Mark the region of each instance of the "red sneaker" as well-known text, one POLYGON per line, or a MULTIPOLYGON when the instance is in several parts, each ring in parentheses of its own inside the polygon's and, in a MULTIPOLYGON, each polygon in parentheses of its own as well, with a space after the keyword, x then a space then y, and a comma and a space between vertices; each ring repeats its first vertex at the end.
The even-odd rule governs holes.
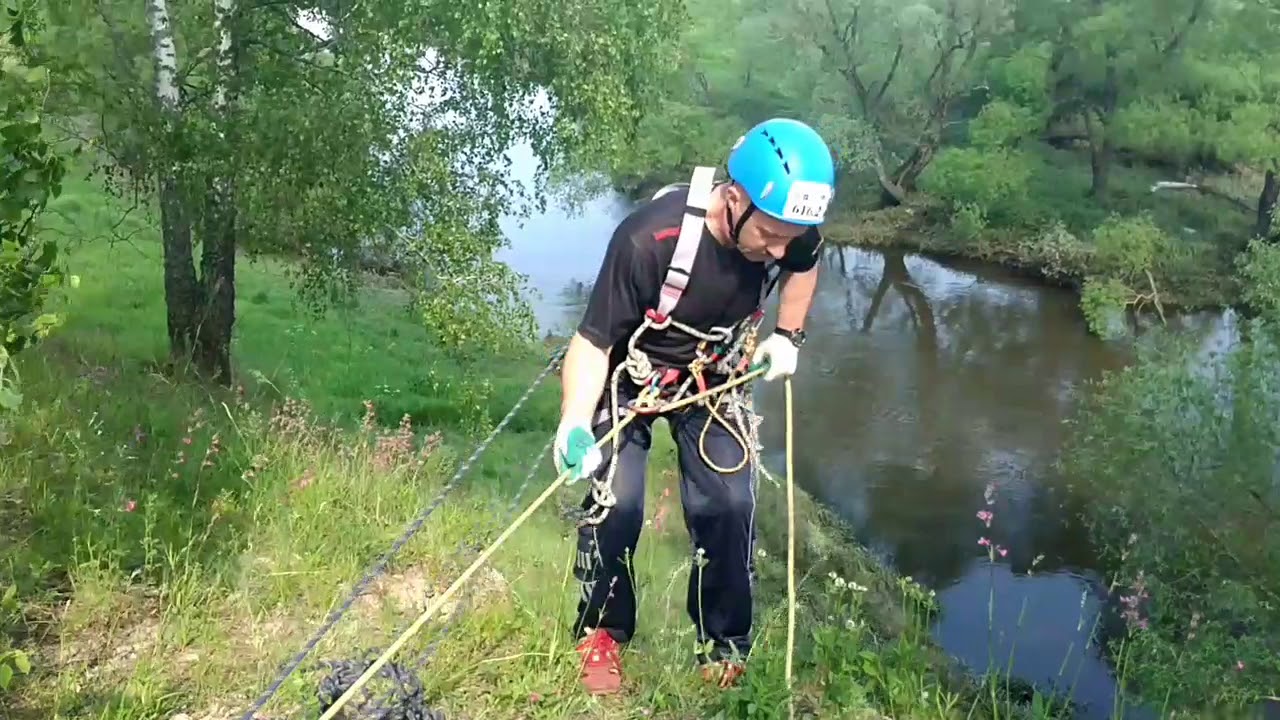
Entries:
POLYGON ((746 670, 744 665, 725 660, 710 662, 702 665, 701 670, 702 676, 705 681, 714 683, 720 688, 725 689, 733 686, 746 670))
POLYGON ((585 690, 591 695, 618 693, 621 686, 620 646, 607 632, 601 629, 592 630, 578 645, 577 649, 582 659, 580 679, 585 690))

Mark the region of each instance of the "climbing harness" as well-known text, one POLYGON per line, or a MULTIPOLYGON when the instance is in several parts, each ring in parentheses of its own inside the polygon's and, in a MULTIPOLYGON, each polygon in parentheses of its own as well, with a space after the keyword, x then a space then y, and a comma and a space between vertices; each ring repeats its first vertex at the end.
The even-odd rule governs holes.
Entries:
MULTIPOLYGON (((628 402, 626 409, 641 414, 658 414, 665 411, 660 399, 676 400, 695 390, 705 398, 699 402, 709 413, 699 437, 699 452, 704 462, 716 472, 732 474, 757 458, 759 419, 753 411, 749 393, 742 386, 725 393, 708 393, 707 373, 727 379, 746 370, 755 349, 760 324, 763 319, 763 304, 778 278, 777 272, 765 277, 755 311, 732 327, 714 327, 705 332, 674 319, 673 313, 688 286, 696 256, 701 245, 706 213, 714 186, 715 168, 699 166, 693 172, 675 248, 660 291, 657 308, 648 309, 640 326, 628 337, 626 357, 613 371, 610 378, 610 404, 597 415, 597 423, 607 419, 615 429, 620 424, 622 375, 641 388, 636 398, 628 402), (698 340, 694 359, 683 372, 679 368, 657 367, 639 346, 640 339, 648 330, 660 331, 672 328, 698 340), (744 450, 742 460, 733 467, 720 467, 709 457, 704 445, 713 421, 719 421, 744 450), (728 419, 720 412, 727 395, 728 419)), ((612 490, 618 463, 619 435, 614 433, 606 472, 590 477, 592 506, 580 521, 585 525, 600 525, 618 501, 612 490)), ((670 184, 654 195, 658 198, 682 186, 670 184)), ((754 469, 750 480, 755 487, 754 469)))

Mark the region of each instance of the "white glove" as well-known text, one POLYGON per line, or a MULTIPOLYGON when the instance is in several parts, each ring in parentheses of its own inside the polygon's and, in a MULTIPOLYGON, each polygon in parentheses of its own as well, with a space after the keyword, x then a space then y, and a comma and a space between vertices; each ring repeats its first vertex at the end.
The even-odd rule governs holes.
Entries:
POLYGON ((595 438, 589 427, 583 423, 563 419, 558 429, 553 450, 553 457, 557 473, 561 474, 568 470, 572 470, 566 482, 570 484, 593 473, 602 463, 602 455, 599 448, 595 445, 595 438))
POLYGON ((767 358, 769 365, 763 377, 766 383, 782 377, 793 375, 797 367, 799 348, 788 338, 775 332, 758 345, 752 359, 752 365, 758 364, 767 358))

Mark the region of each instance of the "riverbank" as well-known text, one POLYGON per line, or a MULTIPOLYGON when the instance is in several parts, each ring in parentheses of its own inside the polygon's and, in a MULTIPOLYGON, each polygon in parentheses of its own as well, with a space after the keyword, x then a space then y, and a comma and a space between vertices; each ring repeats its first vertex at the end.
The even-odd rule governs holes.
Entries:
MULTIPOLYGON (((1030 182, 1018 198, 1018 213, 1035 219, 1020 225, 997 225, 952 209, 946 201, 918 192, 908 205, 884 209, 839 208, 824 228, 829 242, 905 250, 943 258, 954 258, 993 263, 1042 281, 1080 291, 1089 276, 1107 277, 1115 274, 1116 266, 1138 261, 1143 252, 1150 258, 1143 269, 1150 269, 1163 307, 1190 310, 1231 306, 1241 301, 1241 286, 1236 274, 1237 255, 1244 251, 1252 219, 1223 197, 1247 195, 1250 177, 1229 175, 1206 178, 1202 183, 1220 195, 1209 196, 1175 191, 1152 193, 1154 184, 1169 177, 1162 170, 1138 166, 1116 166, 1106 204, 1088 198, 1089 176, 1088 157, 1076 151, 1039 148, 1030 182), (1108 257, 1098 252, 1096 237, 1100 227, 1121 218, 1148 218, 1159 233, 1149 251, 1142 246, 1119 246, 1108 257)), ((1132 238, 1131 227, 1119 234, 1132 238)), ((1139 284, 1139 293, 1149 289, 1139 284)))
MULTIPOLYGON (((967 239, 955 232, 952 216, 943 206, 920 197, 917 204, 855 213, 839 212, 825 227, 825 238, 834 244, 909 251, 941 259, 959 259, 999 265, 1018 274, 1050 284, 1080 291, 1089 275, 1106 275, 1091 242, 1058 225, 1037 229, 1000 228, 984 229, 967 239)), ((1234 256, 1217 248, 1187 244, 1183 253, 1161 256, 1153 270, 1164 309, 1194 310, 1232 306, 1240 301, 1240 286, 1234 272, 1234 256)))
MULTIPOLYGON (((116 228, 134 236, 112 247, 99 240, 72 250, 71 269, 83 279, 65 307, 69 322, 46 344, 20 357, 25 409, 3 428, 0 485, 6 584, 16 585, 18 606, 3 618, 3 638, 29 654, 33 667, 0 695, 5 717, 236 718, 419 511, 435 499, 479 438, 503 416, 546 360, 540 350, 464 363, 435 350, 392 290, 371 287, 358 305, 316 319, 296 305, 285 266, 265 260, 240 265, 236 353, 241 384, 225 393, 172 377, 155 366, 165 347, 160 251, 152 224, 139 216, 116 228)), ((469 582, 461 604, 446 608, 446 623, 427 625, 396 657, 408 667, 435 643, 422 673, 423 700, 449 717, 749 717, 783 702, 786 623, 784 494, 766 482, 760 500, 758 643, 743 685, 725 693, 700 683, 691 665, 692 634, 683 610, 688 547, 675 492, 673 447, 659 432, 651 478, 648 526, 636 560, 643 633, 628 651, 626 693, 597 701, 579 693, 570 629, 573 605, 571 522, 581 486, 556 494, 469 582)), ((800 602, 795 674, 799 710, 823 717, 947 716, 968 704, 953 693, 972 689, 931 647, 925 628, 932 599, 918 585, 884 571, 828 513, 800 494, 800 602)), ((312 660, 344 660, 387 645, 555 475, 539 451, 554 430, 557 387, 549 379, 315 652, 312 660)), ((71 187, 54 208, 62 234, 93 239, 119 212, 89 183, 71 187)), ((321 668, 305 663, 262 716, 277 718, 314 703, 321 668)))

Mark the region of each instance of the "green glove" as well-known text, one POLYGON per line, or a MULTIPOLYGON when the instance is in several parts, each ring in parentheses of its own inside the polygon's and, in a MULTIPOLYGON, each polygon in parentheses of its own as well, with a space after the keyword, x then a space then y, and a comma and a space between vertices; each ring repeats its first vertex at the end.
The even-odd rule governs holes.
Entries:
POLYGON ((553 451, 557 473, 571 471, 567 480, 569 484, 589 475, 599 467, 602 461, 602 456, 591 431, 583 424, 564 421, 558 430, 553 451))

